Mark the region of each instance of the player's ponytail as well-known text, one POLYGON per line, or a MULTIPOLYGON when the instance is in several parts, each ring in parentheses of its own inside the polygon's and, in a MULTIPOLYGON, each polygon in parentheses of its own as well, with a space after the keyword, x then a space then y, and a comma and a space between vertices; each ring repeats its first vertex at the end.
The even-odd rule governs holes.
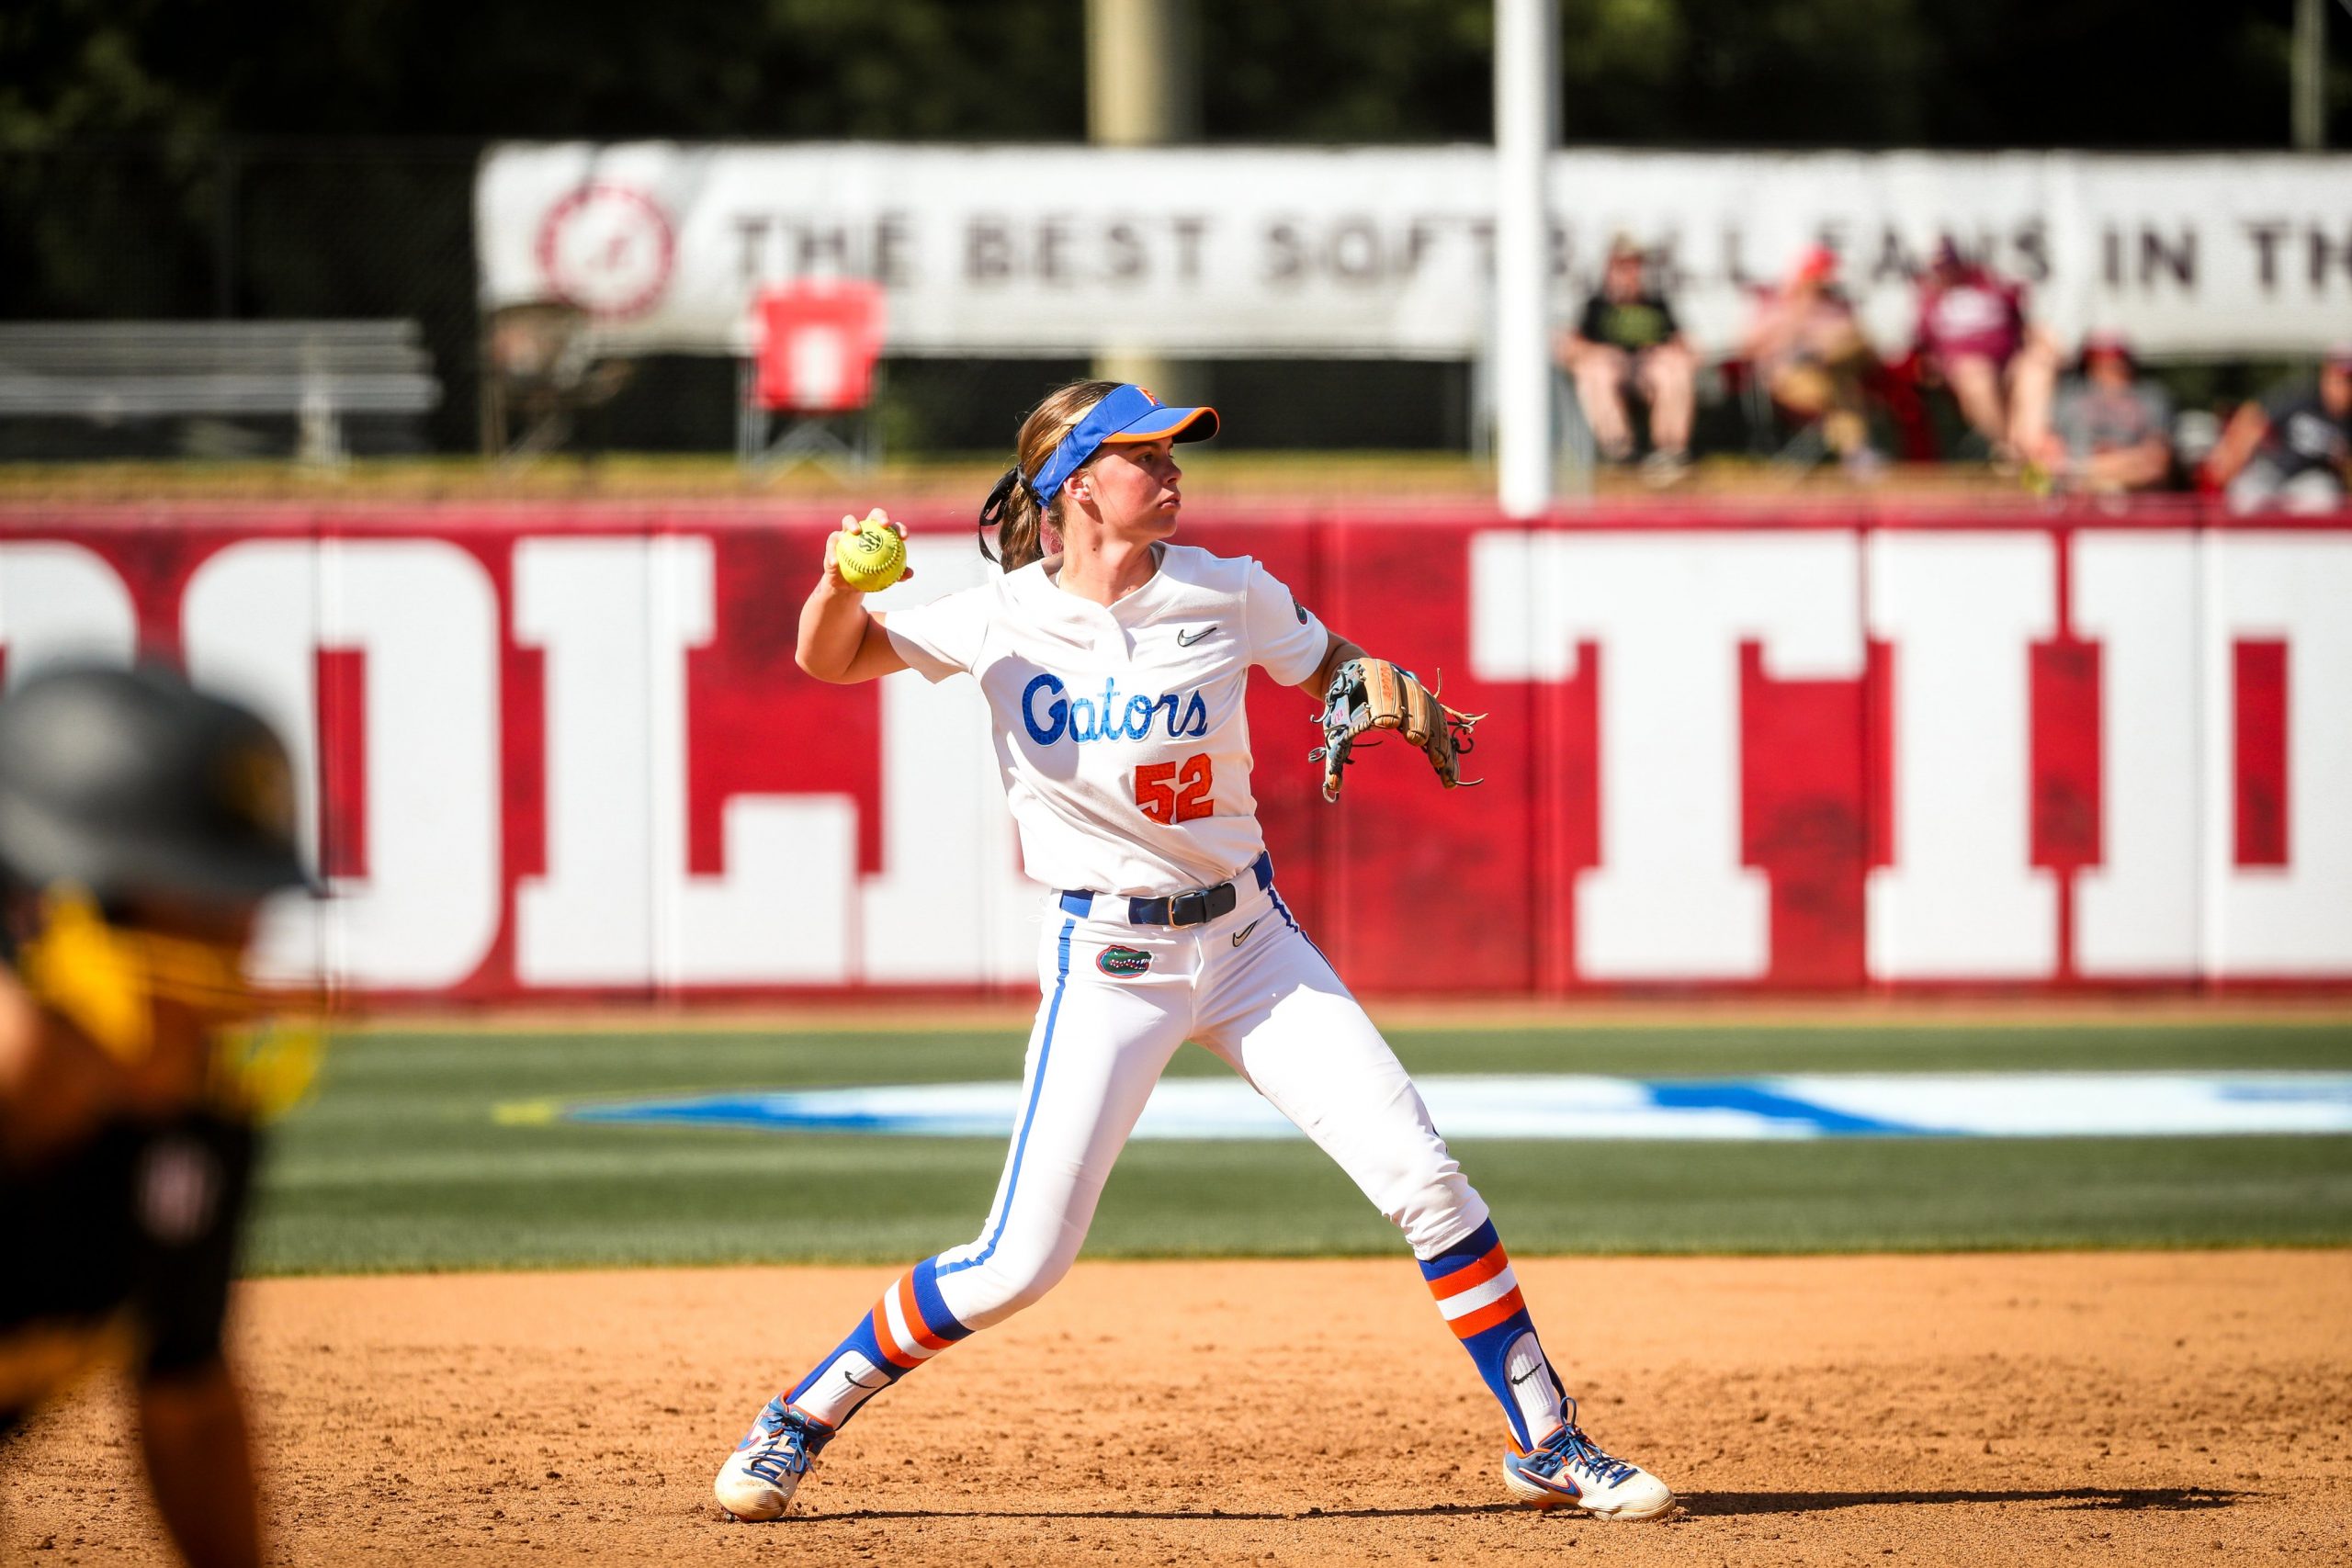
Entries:
POLYGON ((977 525, 981 553, 1010 572, 1060 550, 1059 495, 1042 504, 1028 479, 1042 470, 1062 441, 1101 399, 1118 388, 1119 382, 1090 379, 1072 382, 1053 390, 1023 418, 1017 439, 1017 461, 996 483, 978 514, 977 525), (988 536, 995 534, 996 548, 990 551, 988 536))
MULTIPOLYGON (((1020 468, 1016 465, 1007 469, 995 484, 979 513, 976 526, 979 549, 984 558, 993 563, 1002 563, 1003 558, 989 546, 989 536, 992 530, 1006 540, 1006 552, 1010 554, 1013 544, 1005 535, 1008 510, 1016 493, 1026 490, 1020 468)), ((1014 570, 1007 563, 1005 570, 1014 570)))

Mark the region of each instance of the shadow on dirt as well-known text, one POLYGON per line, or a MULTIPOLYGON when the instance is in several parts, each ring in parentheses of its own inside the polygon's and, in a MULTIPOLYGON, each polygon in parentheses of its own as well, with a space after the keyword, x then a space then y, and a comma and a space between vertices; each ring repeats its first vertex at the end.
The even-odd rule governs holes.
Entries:
MULTIPOLYGON (((1525 1514, 1528 1510, 1514 1502, 1479 1505, 1436 1505, 1418 1507, 1311 1508, 1301 1511, 1250 1511, 1204 1509, 992 1510, 981 1509, 853 1509, 835 1514, 809 1513, 796 1517, 824 1520, 970 1519, 1300 1522, 1319 1519, 1346 1520, 1435 1517, 1525 1514)), ((729 1517, 713 1509, 721 1519, 729 1517)))
MULTIPOLYGON (((1815 1513, 1869 1506, 1973 1506, 2014 1503, 2047 1503, 2069 1511, 2199 1511, 2227 1507, 2256 1495, 2211 1488, 2076 1488, 2033 1490, 1734 1493, 1697 1493, 1681 1497, 1679 1514, 1685 1517, 1762 1516, 1815 1513)), ((1508 1502, 1480 1505, 1442 1504, 1416 1507, 1316 1508, 1300 1511, 1233 1511, 1212 1509, 1097 1509, 1077 1510, 963 1509, 854 1509, 803 1517, 825 1520, 966 1519, 1301 1522, 1315 1520, 1396 1519, 1524 1514, 1522 1506, 1508 1502)))
POLYGON ((2053 1503, 2070 1510, 2130 1511, 2193 1511, 2224 1508, 2252 1495, 2235 1491, 2194 1487, 2148 1488, 2076 1488, 2041 1490, 1734 1493, 1697 1493, 1681 1498, 1683 1513, 1691 1517, 1804 1514, 1864 1506, 2053 1503))

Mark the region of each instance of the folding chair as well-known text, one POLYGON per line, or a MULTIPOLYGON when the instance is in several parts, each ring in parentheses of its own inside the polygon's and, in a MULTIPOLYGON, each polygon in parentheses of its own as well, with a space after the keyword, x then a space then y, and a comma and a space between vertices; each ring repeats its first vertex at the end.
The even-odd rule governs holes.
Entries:
POLYGON ((870 467, 880 458, 880 434, 871 410, 884 333, 884 291, 868 280, 798 280, 762 290, 752 301, 751 356, 740 367, 738 454, 742 464, 765 468, 805 461, 855 470, 870 467), (772 440, 771 416, 781 416, 790 423, 772 440))

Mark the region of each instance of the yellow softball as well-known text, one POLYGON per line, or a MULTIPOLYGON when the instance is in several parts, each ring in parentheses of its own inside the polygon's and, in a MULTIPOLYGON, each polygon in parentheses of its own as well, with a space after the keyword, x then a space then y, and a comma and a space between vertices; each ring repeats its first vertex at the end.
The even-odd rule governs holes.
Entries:
POLYGON ((878 507, 864 520, 844 519, 842 531, 835 546, 835 560, 842 578, 849 586, 865 592, 876 592, 892 585, 904 574, 906 563, 905 539, 890 524, 878 507))

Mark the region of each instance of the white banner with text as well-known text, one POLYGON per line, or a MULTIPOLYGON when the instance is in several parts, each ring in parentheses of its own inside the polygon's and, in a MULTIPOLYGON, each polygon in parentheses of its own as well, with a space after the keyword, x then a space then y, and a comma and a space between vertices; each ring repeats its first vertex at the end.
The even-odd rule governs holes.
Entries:
MULTIPOLYGON (((621 351, 729 353, 741 346, 751 299, 762 286, 806 277, 865 277, 887 290, 889 352, 922 355, 1069 355, 1113 345, 1182 355, 1475 357, 1489 334, 1493 177, 1487 148, 1170 149, 840 144, 503 144, 486 155, 477 178, 476 218, 482 308, 569 299, 596 315, 605 342, 621 351)), ((2028 286, 2033 313, 2070 344, 2090 328, 2120 331, 2154 356, 2303 355, 2352 331, 2352 156, 1668 152, 1571 150, 1554 156, 1555 308, 1565 318, 1590 286, 1611 235, 1623 231, 1655 250, 1692 339, 1713 355, 1736 345, 1758 288, 1784 274, 1808 245, 1827 244, 1883 349, 1908 343, 1917 271, 1942 238, 2028 286)))

